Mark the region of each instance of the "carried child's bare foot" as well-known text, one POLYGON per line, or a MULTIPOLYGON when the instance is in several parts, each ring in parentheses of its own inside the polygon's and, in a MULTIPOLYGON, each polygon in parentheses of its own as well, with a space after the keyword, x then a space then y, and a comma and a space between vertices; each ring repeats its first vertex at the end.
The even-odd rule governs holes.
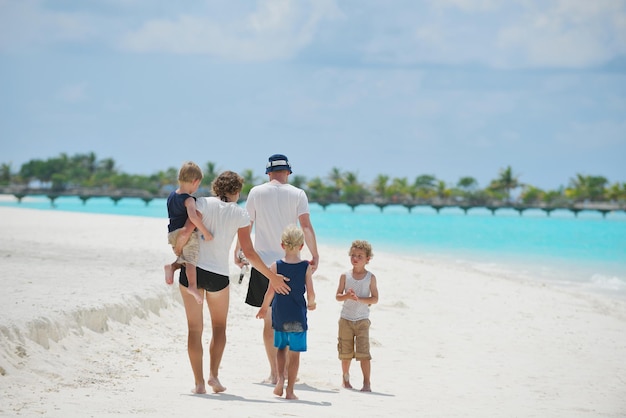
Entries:
POLYGON ((166 284, 170 285, 173 284, 173 280, 174 272, 173 266, 170 264, 164 265, 165 279, 166 284))
POLYGON ((219 379, 214 377, 210 377, 207 383, 213 389, 214 393, 218 393, 223 392, 227 389, 219 382, 219 379))
POLYGON ((347 373, 346 372, 343 376, 343 380, 342 385, 344 388, 351 389, 353 388, 350 383, 349 378, 350 380, 350 375, 347 373))
POLYGON ((198 290, 197 288, 193 288, 190 284, 187 288, 187 292, 193 296, 198 304, 202 304, 203 303, 203 299, 201 294, 198 290))
POLYGON ((198 384, 191 390, 192 393, 197 394, 206 394, 206 391, 204 383, 203 382, 198 384))
POLYGON ((371 389, 370 384, 364 384, 360 391, 363 392, 372 392, 371 389))
POLYGON ((284 378, 281 378, 277 380, 276 385, 273 392, 276 396, 282 397, 283 393, 284 386, 285 382, 284 378))

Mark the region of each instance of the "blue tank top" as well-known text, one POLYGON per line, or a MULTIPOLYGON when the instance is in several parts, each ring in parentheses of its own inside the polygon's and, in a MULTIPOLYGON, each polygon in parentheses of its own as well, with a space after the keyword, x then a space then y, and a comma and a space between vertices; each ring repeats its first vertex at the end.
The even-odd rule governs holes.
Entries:
POLYGON ((289 295, 283 295, 276 293, 272 302, 272 326, 274 330, 285 332, 302 332, 308 330, 307 321, 307 304, 304 296, 306 289, 306 272, 309 265, 308 261, 304 261, 294 264, 286 263, 279 259, 276 263, 278 273, 290 279, 288 283, 291 289, 289 295))
POLYGON ((196 198, 186 193, 177 194, 174 190, 167 198, 167 207, 169 220, 168 231, 169 232, 182 228, 185 224, 188 218, 187 209, 185 206, 185 202, 189 197, 196 198))

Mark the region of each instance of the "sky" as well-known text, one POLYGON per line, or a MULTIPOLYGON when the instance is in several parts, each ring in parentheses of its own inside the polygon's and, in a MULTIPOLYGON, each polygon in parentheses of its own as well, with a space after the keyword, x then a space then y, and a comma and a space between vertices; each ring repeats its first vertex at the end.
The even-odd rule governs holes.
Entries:
POLYGON ((413 182, 418 175, 432 175, 452 186, 462 177, 474 177, 483 188, 508 166, 520 182, 551 191, 567 185, 577 174, 607 177, 609 183, 626 182, 626 0, 241 0, 184 1, 128 0, 0 0, 0 163, 10 164, 14 172, 29 160, 94 152, 99 160, 111 157, 123 173, 151 175, 191 160, 204 167, 211 161, 219 170, 252 171, 262 181, 268 156, 275 153, 287 154, 296 176, 327 178, 333 169, 355 174, 362 183, 369 184, 380 174, 413 182))

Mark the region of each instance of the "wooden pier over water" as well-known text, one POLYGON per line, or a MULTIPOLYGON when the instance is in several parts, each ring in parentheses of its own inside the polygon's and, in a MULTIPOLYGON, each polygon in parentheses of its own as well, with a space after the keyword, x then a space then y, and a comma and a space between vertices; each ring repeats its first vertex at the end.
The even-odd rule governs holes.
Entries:
MULTIPOLYGON (((512 209, 522 215, 525 210, 536 209, 544 211, 549 216, 554 210, 564 210, 572 212, 576 217, 580 211, 597 211, 604 217, 611 212, 622 211, 626 212, 626 203, 600 202, 574 202, 566 204, 558 204, 552 205, 544 203, 530 204, 524 204, 516 202, 508 203, 499 201, 480 204, 470 204, 452 199, 424 199, 399 201, 371 198, 361 201, 323 200, 310 199, 310 203, 317 203, 325 210, 330 204, 346 204, 354 211, 360 205, 374 205, 380 208, 381 212, 388 206, 404 206, 410 212, 417 207, 430 207, 438 213, 443 209, 450 208, 459 208, 466 214, 473 208, 483 208, 489 210, 494 215, 498 209, 512 209)), ((98 197, 110 198, 115 204, 123 198, 134 198, 143 200, 147 206, 154 199, 167 197, 168 193, 151 193, 144 190, 122 189, 109 191, 97 189, 83 188, 75 188, 62 191, 54 191, 50 189, 29 188, 11 186, 13 187, 0 187, 0 194, 13 195, 20 203, 25 196, 46 196, 53 207, 56 199, 60 197, 78 197, 85 205, 90 198, 98 197)))
POLYGON ((90 198, 110 198, 116 205, 119 200, 125 198, 134 198, 143 200, 147 206, 154 198, 166 198, 167 194, 162 193, 156 194, 143 190, 123 189, 109 191, 97 189, 83 188, 75 188, 62 191, 54 191, 50 189, 32 188, 0 187, 0 194, 13 195, 20 203, 25 196, 45 196, 50 200, 52 207, 57 198, 62 197, 78 197, 85 205, 90 198))
POLYGON ((626 211, 626 204, 622 204, 602 202, 580 202, 564 205, 552 205, 540 203, 532 204, 497 202, 491 202, 483 204, 469 204, 462 202, 458 202, 451 199, 446 200, 434 199, 430 200, 422 199, 423 200, 405 201, 401 202, 372 200, 360 202, 349 202, 339 201, 335 202, 327 201, 312 201, 325 208, 331 204, 339 203, 348 205, 354 211, 357 206, 368 204, 372 204, 380 208, 381 212, 388 206, 405 206, 410 213, 415 207, 429 207, 433 209, 439 214, 442 209, 451 208, 461 209, 466 215, 470 209, 481 208, 489 210, 494 215, 498 209, 512 209, 522 215, 524 211, 531 209, 536 209, 544 211, 548 217, 554 210, 566 210, 572 212, 576 217, 580 211, 598 211, 604 218, 609 212, 626 211))

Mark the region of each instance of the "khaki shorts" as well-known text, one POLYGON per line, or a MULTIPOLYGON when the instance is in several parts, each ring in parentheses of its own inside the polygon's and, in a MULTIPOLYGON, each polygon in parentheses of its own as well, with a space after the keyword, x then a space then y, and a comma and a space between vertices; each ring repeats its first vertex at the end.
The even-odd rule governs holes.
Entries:
MULTIPOLYGON (((181 254, 178 258, 176 262, 180 264, 190 264, 197 265, 199 254, 199 239, 198 232, 194 231, 191 235, 188 241, 184 247, 181 254)), ((177 238, 182 229, 178 229, 168 233, 168 242, 173 248, 175 247, 177 238)))
POLYGON ((338 357, 342 360, 348 360, 354 358, 357 360, 371 360, 370 352, 369 329, 371 323, 369 319, 365 319, 356 321, 352 321, 342 318, 339 319, 338 346, 338 357))

